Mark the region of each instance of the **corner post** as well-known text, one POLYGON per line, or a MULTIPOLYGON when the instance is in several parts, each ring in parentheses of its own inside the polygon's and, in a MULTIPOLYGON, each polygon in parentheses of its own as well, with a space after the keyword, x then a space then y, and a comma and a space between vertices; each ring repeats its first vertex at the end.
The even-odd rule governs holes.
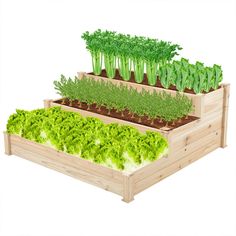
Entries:
POLYGON ((79 72, 77 73, 78 77, 79 80, 83 78, 85 75, 85 73, 83 72, 79 72))
POLYGON ((12 153, 11 152, 11 148, 10 135, 6 132, 4 132, 4 136, 5 150, 5 154, 7 155, 11 155, 12 153))
POLYGON ((50 108, 51 106, 52 100, 50 99, 45 99, 44 102, 44 108, 50 108))
POLYGON ((230 91, 230 84, 223 84, 224 93, 223 96, 223 106, 222 123, 222 128, 221 143, 221 147, 224 148, 227 146, 227 130, 228 114, 229 99, 230 91))
POLYGON ((132 175, 126 174, 124 174, 123 181, 123 198, 122 200, 127 203, 128 203, 134 200, 134 196, 133 189, 134 188, 133 183, 133 179, 132 175))

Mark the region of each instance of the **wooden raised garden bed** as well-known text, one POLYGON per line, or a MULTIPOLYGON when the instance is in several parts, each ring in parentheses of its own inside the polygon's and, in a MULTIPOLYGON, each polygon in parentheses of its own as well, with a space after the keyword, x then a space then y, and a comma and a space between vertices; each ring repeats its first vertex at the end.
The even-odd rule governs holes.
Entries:
POLYGON ((44 108, 59 106, 63 109, 37 109, 31 112, 19 110, 9 118, 7 126, 8 133, 4 132, 5 150, 6 155, 15 155, 34 162, 110 191, 122 196, 125 203, 133 200, 135 195, 168 176, 172 174, 219 147, 225 148, 226 144, 229 91, 229 84, 220 84, 223 78, 222 67, 216 64, 210 67, 198 61, 194 64, 190 63, 188 59, 182 58, 177 61, 172 59, 183 48, 178 45, 155 39, 119 34, 115 32, 98 30, 91 34, 87 31, 81 36, 86 42, 86 48, 91 52, 93 73, 79 73, 75 79, 67 78, 62 75, 59 81, 54 81, 55 90, 61 95, 60 99, 44 101, 44 108), (141 134, 131 127, 115 125, 107 125, 103 123, 118 123, 135 127, 146 135, 141 134), (65 112, 61 110, 79 112, 83 117, 98 117, 101 121, 89 118, 85 119, 78 114, 65 112), (153 132, 160 132, 165 138, 158 134, 153 132), (125 129, 124 136, 121 129, 125 129), (130 133, 126 130, 135 130, 130 133), (59 117, 58 113, 64 115, 59 117))
MULTIPOLYGON (((56 100, 44 100, 44 107, 60 106, 66 110, 79 112, 84 116, 89 116, 98 117, 106 123, 118 122, 118 123, 131 125, 137 128, 142 132, 149 130, 160 132, 168 139, 169 145, 169 152, 167 156, 137 170, 129 173, 111 169, 65 153, 51 148, 25 139, 15 135, 10 135, 4 132, 5 142, 5 152, 9 155, 13 154, 66 174, 122 196, 124 201, 128 202, 132 201, 135 195, 200 158, 219 147, 226 147, 227 120, 229 91, 229 84, 223 84, 219 89, 205 94, 198 95, 186 93, 185 95, 191 98, 195 107, 195 111, 191 114, 200 118, 174 129, 165 128, 157 129, 135 123, 106 116, 81 109, 59 104, 56 100)), ((113 80, 108 80, 114 83, 125 83, 131 86, 135 86, 138 90, 142 88, 162 90, 162 89, 153 87, 113 80)), ((83 77, 84 75, 103 80, 104 78, 96 76, 80 73, 79 78, 83 77)), ((170 93, 176 93, 176 91, 170 90, 165 90, 170 93)))

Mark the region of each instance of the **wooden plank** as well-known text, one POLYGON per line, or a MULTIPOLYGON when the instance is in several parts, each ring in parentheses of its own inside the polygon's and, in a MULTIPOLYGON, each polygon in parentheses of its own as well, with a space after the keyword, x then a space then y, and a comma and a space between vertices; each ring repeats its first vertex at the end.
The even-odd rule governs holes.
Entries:
POLYGON ((134 183, 138 182, 143 179, 150 175, 151 175, 164 168, 179 160, 188 155, 192 155, 190 154, 196 152, 200 149, 204 147, 208 143, 212 141, 210 140, 218 140, 221 135, 221 128, 218 128, 220 129, 215 130, 204 136, 203 134, 201 138, 194 141, 178 149, 178 150, 170 145, 171 150, 172 148, 172 152, 168 154, 168 158, 163 158, 146 166, 141 169, 137 170, 133 173, 134 179, 134 183))
POLYGON ((112 123, 119 123, 119 124, 132 126, 136 128, 141 132, 145 133, 148 129, 148 131, 158 132, 162 134, 162 135, 166 137, 168 135, 168 131, 160 129, 158 129, 131 122, 115 118, 99 114, 88 111, 81 109, 67 106, 53 102, 52 101, 51 106, 60 106, 62 109, 75 112, 79 112, 82 116, 87 117, 95 117, 102 120, 103 122, 107 124, 112 123))
POLYGON ((230 94, 230 84, 224 84, 223 87, 224 91, 223 104, 223 110, 222 127, 222 134, 221 143, 221 147, 224 148, 227 146, 227 131, 228 115, 229 98, 230 94))
POLYGON ((12 145, 18 146, 22 148, 24 148, 32 152, 33 153, 37 153, 53 160, 56 161, 60 160, 63 164, 77 168, 78 166, 89 172, 93 173, 93 172, 105 178, 111 178, 117 180, 118 182, 122 182, 123 180, 123 175, 121 171, 115 170, 92 162, 79 157, 80 156, 74 156, 55 149, 45 145, 41 144, 28 140, 16 135, 10 135, 10 141, 12 145))
POLYGON ((221 129, 222 119, 222 117, 215 117, 214 120, 202 123, 199 123, 199 126, 196 128, 191 129, 193 130, 189 130, 182 134, 171 140, 170 139, 171 148, 173 148, 175 152, 180 149, 185 147, 194 142, 204 137, 213 132, 215 132, 220 129, 221 129))
POLYGON ((223 92, 224 94, 223 84, 222 87, 207 94, 204 94, 204 101, 205 105, 213 103, 215 103, 216 100, 223 100, 223 92))
POLYGON ((202 157, 211 152, 219 147, 220 143, 220 138, 212 140, 211 140, 207 143, 206 143, 200 148, 196 151, 192 152, 192 153, 187 155, 181 159, 171 164, 160 170, 155 172, 155 173, 144 178, 134 184, 134 194, 136 194, 142 191, 156 183, 174 173, 188 165, 202 157))
POLYGON ((215 100, 214 102, 207 104, 206 103, 203 109, 204 109, 204 116, 207 116, 208 114, 213 113, 219 111, 223 112, 223 99, 219 99, 221 100, 215 100))
POLYGON ((50 108, 51 106, 51 104, 53 100, 49 99, 46 99, 42 102, 44 102, 44 108, 50 108))
POLYGON ((130 175, 124 175, 123 188, 123 198, 122 200, 126 202, 127 203, 128 203, 134 200, 134 196, 133 189, 134 189, 133 184, 133 177, 130 175))
POLYGON ((104 178, 101 176, 95 174, 97 173, 91 173, 78 166, 77 168, 67 165, 66 165, 58 159, 57 161, 53 160, 50 158, 48 158, 44 155, 37 153, 34 151, 27 150, 25 147, 21 147, 13 144, 12 147, 12 152, 13 154, 25 159, 57 171, 67 175, 83 181, 104 189, 115 193, 122 196, 122 189, 123 187, 121 183, 114 182, 112 179, 110 180, 104 178))
MULTIPOLYGON (((175 95, 179 92, 178 91, 161 88, 157 87, 151 86, 135 83, 133 83, 126 81, 111 79, 110 79, 103 77, 80 72, 81 73, 78 73, 80 79, 84 77, 86 77, 94 79, 98 81, 110 82, 111 83, 118 86, 121 85, 126 85, 127 87, 131 87, 136 89, 139 92, 141 92, 143 88, 144 89, 147 91, 154 92, 154 91, 158 92, 162 92, 164 91, 174 96, 175 95)), ((198 117, 201 117, 202 115, 202 106, 201 106, 203 102, 204 94, 200 94, 182 93, 185 95, 190 99, 192 100, 193 105, 195 109, 190 115, 198 117)))
POLYGON ((11 155, 12 153, 11 152, 11 148, 10 135, 6 132, 4 132, 4 137, 5 151, 6 156, 7 155, 11 155))

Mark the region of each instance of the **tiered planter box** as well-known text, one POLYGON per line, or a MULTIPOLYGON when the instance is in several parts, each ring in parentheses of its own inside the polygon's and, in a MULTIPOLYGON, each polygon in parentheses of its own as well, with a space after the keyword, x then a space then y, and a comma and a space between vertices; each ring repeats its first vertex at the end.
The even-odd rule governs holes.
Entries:
MULTIPOLYGON (((165 157, 139 169, 131 173, 127 173, 115 170, 92 163, 88 161, 53 149, 44 145, 36 143, 14 135, 9 135, 5 132, 5 151, 8 155, 13 154, 40 164, 63 173, 95 185, 106 190, 116 193, 122 196, 124 201, 128 202, 132 201, 135 195, 161 180, 186 166, 217 148, 226 146, 227 122, 228 110, 229 88, 229 84, 223 84, 219 89, 205 94, 196 95, 186 93, 185 95, 192 99, 195 109, 191 115, 199 117, 198 119, 175 129, 170 130, 165 127, 161 129, 157 129, 142 125, 118 119, 63 105, 56 103, 55 100, 44 100, 44 107, 60 106, 64 109, 79 112, 84 116, 89 116, 98 117, 106 123, 116 122, 131 125, 137 128, 142 132, 149 130, 160 132, 168 139, 169 145, 169 154, 165 157)), ((164 90, 175 95, 176 91, 153 87, 121 81, 114 80, 91 75, 84 73, 79 73, 79 79, 84 76, 93 78, 99 80, 108 80, 112 83, 124 83, 129 86, 132 86, 139 90, 143 89, 163 91, 164 90)))

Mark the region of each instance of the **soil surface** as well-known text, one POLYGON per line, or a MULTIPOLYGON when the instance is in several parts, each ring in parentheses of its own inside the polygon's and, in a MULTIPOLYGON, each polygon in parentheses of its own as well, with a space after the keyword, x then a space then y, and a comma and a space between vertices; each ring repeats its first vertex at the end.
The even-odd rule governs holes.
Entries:
MULTIPOLYGON (((116 73, 114 78, 113 79, 117 80, 121 80, 128 83, 138 83, 135 80, 134 72, 132 70, 131 75, 131 77, 129 81, 126 81, 120 76, 119 71, 120 70, 116 69, 116 73)), ((157 81, 156 85, 152 85, 154 86, 148 84, 148 80, 147 75, 148 74, 144 73, 144 78, 141 84, 140 82, 140 84, 149 86, 154 87, 165 88, 161 85, 158 75, 157 77, 157 81)), ((108 78, 105 69, 103 69, 101 74, 99 76, 105 77, 108 78)), ((196 93, 191 89, 191 90, 186 88, 184 91, 184 92, 194 94, 196 93)), ((169 88, 171 90, 177 91, 176 86, 171 85, 169 88)), ((95 74, 92 71, 91 73, 87 73, 93 75, 95 74)), ((214 89, 212 89, 207 93, 214 91, 214 89)), ((204 94, 207 92, 203 92, 204 94)))
POLYGON ((109 113, 109 111, 106 107, 102 106, 103 107, 98 108, 95 103, 89 106, 85 103, 79 103, 78 100, 75 100, 71 102, 70 103, 69 99, 64 99, 64 101, 61 99, 58 100, 53 102, 60 104, 71 107, 80 109, 99 114, 123 120, 128 121, 142 125, 143 125, 159 129, 161 128, 165 128, 167 130, 171 130, 191 122, 198 119, 197 117, 191 116, 184 117, 177 121, 168 123, 159 119, 150 120, 147 116, 139 116, 135 114, 134 115, 130 113, 127 109, 122 112, 115 109, 111 109, 109 113))

